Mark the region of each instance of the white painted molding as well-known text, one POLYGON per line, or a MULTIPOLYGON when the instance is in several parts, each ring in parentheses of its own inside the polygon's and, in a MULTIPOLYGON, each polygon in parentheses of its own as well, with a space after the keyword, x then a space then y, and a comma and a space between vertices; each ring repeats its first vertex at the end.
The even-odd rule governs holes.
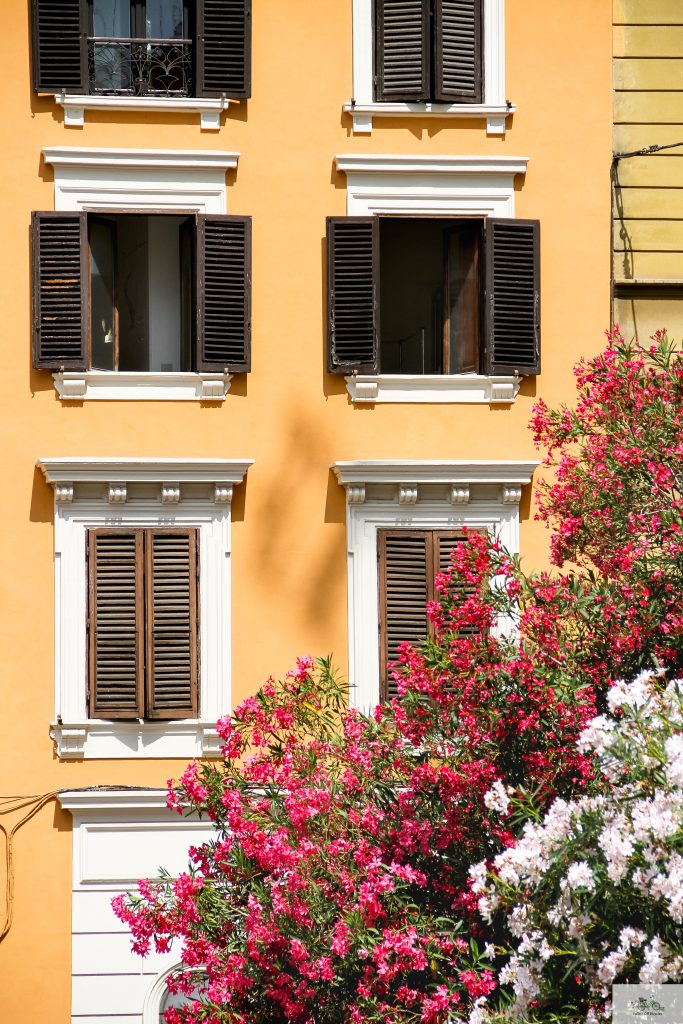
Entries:
POLYGON ((64 482, 60 484, 56 484, 54 490, 55 502, 73 502, 74 489, 73 482, 69 481, 70 482, 64 482))
POLYGON ((382 529, 458 530, 465 526, 496 534, 511 553, 519 552, 519 503, 524 485, 529 483, 539 462, 510 460, 462 461, 385 461, 336 462, 332 466, 339 483, 345 486, 347 494, 347 538, 349 673, 351 701, 354 705, 368 712, 379 702, 379 679, 377 533, 382 529), (362 490, 364 502, 352 497, 362 490))
POLYGON ((54 167, 55 211, 103 210, 179 210, 219 214, 226 213, 226 171, 237 167, 239 153, 214 150, 161 150, 113 149, 81 147, 45 147, 43 151, 45 163, 54 167))
POLYGON ((484 62, 484 101, 481 105, 377 103, 373 101, 374 45, 373 0, 353 0, 353 99, 342 108, 352 116, 354 133, 371 133, 374 117, 473 118, 486 119, 488 134, 505 134, 507 118, 516 108, 506 100, 505 77, 505 0, 484 0, 483 14, 484 62))
POLYGON ((62 401, 104 400, 177 401, 202 401, 223 402, 229 392, 232 376, 225 374, 180 372, 174 373, 109 371, 89 370, 85 371, 71 371, 53 374, 56 391, 62 401))
POLYGON ((166 789, 149 789, 142 787, 113 788, 101 787, 59 791, 58 798, 62 809, 72 812, 76 812, 82 817, 91 814, 98 814, 102 811, 113 812, 130 811, 165 810, 167 794, 166 789))
POLYGON ((232 502, 233 494, 233 484, 217 483, 214 488, 214 497, 213 499, 216 504, 229 504, 232 502))
POLYGON ((515 209, 514 179, 517 174, 525 174, 529 158, 516 156, 373 154, 340 154, 335 157, 336 168, 347 176, 347 215, 393 214, 490 216, 514 217, 515 209))
POLYGON ((231 100, 224 98, 166 97, 136 97, 63 94, 55 94, 55 102, 64 108, 64 123, 66 127, 83 127, 87 110, 105 111, 115 110, 123 113, 141 111, 157 111, 167 113, 198 113, 200 120, 200 127, 204 130, 219 130, 221 126, 221 114, 228 106, 231 100))
POLYGON ((105 459, 76 457, 42 459, 38 464, 55 493, 55 713, 51 731, 60 759, 106 758, 110 759, 216 757, 221 744, 216 731, 217 719, 231 708, 231 547, 230 543, 231 503, 224 496, 217 504, 216 493, 232 496, 233 487, 244 479, 252 460, 206 459, 105 459), (191 527, 199 531, 199 584, 200 718, 169 721, 89 719, 86 698, 87 605, 86 540, 88 530, 110 526, 129 528, 191 527), (56 500, 66 488, 71 490, 70 501, 56 500))
POLYGON ((355 375, 346 377, 347 391, 353 403, 498 404, 512 404, 520 389, 521 377, 495 377, 473 374, 451 375, 416 375, 382 374, 378 375, 355 375))

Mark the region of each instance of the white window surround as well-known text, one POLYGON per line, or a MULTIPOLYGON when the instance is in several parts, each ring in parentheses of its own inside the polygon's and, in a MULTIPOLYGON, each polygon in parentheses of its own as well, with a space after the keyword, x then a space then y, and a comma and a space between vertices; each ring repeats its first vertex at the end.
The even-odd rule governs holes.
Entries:
MULTIPOLYGON (((515 217, 515 176, 526 172, 528 158, 513 156, 483 157, 479 156, 355 154, 342 154, 335 157, 336 169, 347 175, 347 216, 369 216, 382 214, 426 216, 515 217)), ((353 403, 475 403, 486 404, 513 403, 522 381, 514 376, 490 376, 475 374, 449 375, 381 375, 357 375, 346 377, 348 393, 353 403)))
POLYGON ((504 134, 506 130, 506 118, 517 109, 506 100, 505 77, 505 0, 484 0, 483 21, 484 53, 484 102, 479 104, 417 103, 393 103, 375 102, 373 98, 374 50, 373 0, 353 0, 353 99, 342 107, 352 116, 354 134, 372 133, 374 117, 430 117, 486 120, 488 134, 504 134))
POLYGON ((92 1022, 119 1019, 127 1024, 159 1024, 159 1003, 165 993, 165 977, 178 963, 178 949, 160 955, 153 951, 144 959, 132 953, 130 932, 111 910, 111 898, 132 889, 139 879, 156 876, 162 866, 174 876, 187 869, 189 847, 206 841, 213 835, 213 823, 193 817, 181 817, 166 808, 166 790, 98 788, 60 792, 60 805, 73 816, 72 931, 72 1024, 85 1020, 92 1022))
POLYGON ((167 113, 195 113, 199 115, 201 129, 218 131, 221 127, 221 113, 228 108, 230 102, 240 102, 223 98, 167 97, 141 97, 111 96, 92 94, 54 94, 55 102, 64 109, 64 127, 83 127, 87 110, 106 111, 115 110, 123 113, 143 111, 151 111, 167 113))
POLYGON ((217 718, 231 710, 231 623, 230 515, 233 487, 243 481, 252 460, 212 459, 106 459, 88 458, 44 458, 37 462, 54 491, 55 611, 55 718, 51 731, 60 758, 142 758, 214 756, 218 753, 217 718), (86 696, 87 661, 86 611, 87 607, 86 532, 89 528, 120 527, 177 527, 198 528, 200 536, 199 606, 200 612, 200 718, 172 721, 88 719, 86 696))
POLYGON ((383 460, 379 461, 342 461, 331 464, 337 479, 346 489, 347 509, 348 618, 350 700, 353 705, 367 712, 379 702, 379 602, 377 556, 377 532, 381 529, 458 529, 465 526, 487 530, 498 536, 509 551, 519 552, 519 507, 523 486, 528 485, 539 462, 510 460, 496 461, 406 461, 383 460))
MULTIPOLYGON (((225 214, 227 207, 226 171, 237 168, 239 153, 223 151, 102 149, 79 147, 48 147, 43 150, 45 163, 54 167, 55 211, 106 211, 195 212, 207 214, 225 214)), ((62 401, 115 400, 223 401, 230 388, 231 375, 199 373, 129 373, 88 370, 53 374, 57 394, 62 401)))

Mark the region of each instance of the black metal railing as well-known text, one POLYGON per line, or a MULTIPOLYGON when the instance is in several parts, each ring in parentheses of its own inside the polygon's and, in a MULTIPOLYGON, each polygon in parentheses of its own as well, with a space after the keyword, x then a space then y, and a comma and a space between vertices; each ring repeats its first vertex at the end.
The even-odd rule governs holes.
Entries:
POLYGON ((191 96, 193 87, 192 74, 192 41, 188 39, 109 38, 92 37, 88 39, 89 88, 91 93, 113 95, 152 96, 191 96))

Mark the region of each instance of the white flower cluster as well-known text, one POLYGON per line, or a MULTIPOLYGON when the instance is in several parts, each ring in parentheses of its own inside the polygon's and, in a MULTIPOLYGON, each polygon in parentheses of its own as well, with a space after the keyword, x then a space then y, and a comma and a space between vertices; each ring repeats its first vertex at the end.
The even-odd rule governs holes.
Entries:
MULTIPOLYGON (((631 682, 616 682, 608 695, 609 715, 595 717, 581 735, 580 749, 593 753, 608 784, 602 794, 554 802, 541 823, 527 822, 518 843, 495 858, 491 873, 484 862, 470 868, 472 889, 479 895, 479 910, 487 921, 501 904, 505 906, 509 930, 516 939, 516 949, 498 975, 500 983, 511 987, 515 1000, 509 1015, 523 1014, 531 1002, 549 992, 558 971, 544 971, 555 956, 573 955, 577 971, 597 999, 590 1021, 607 1020, 610 985, 621 979, 647 983, 683 981, 683 958, 667 943, 683 923, 683 682, 677 679, 664 688, 655 675, 644 673, 631 682), (640 905, 640 920, 660 922, 646 931, 631 926, 634 901, 640 905)), ((509 797, 500 783, 495 798, 509 797)), ((479 1000, 478 1022, 487 1008, 479 1000)))

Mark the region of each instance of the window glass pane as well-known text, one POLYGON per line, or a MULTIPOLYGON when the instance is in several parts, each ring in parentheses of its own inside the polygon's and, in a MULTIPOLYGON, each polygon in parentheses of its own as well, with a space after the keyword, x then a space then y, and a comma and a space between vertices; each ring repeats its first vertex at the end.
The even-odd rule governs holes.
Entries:
POLYGON ((114 290, 115 280, 114 264, 115 238, 114 224, 90 218, 89 228, 91 285, 91 366, 96 369, 113 370, 115 366, 114 318, 115 300, 114 290))
POLYGON ((449 359, 448 373, 476 372, 479 368, 480 288, 478 266, 478 229, 470 223, 463 222, 448 233, 448 327, 449 359))
POLYGON ((131 36, 130 13, 130 0, 92 0, 93 26, 93 35, 97 37, 114 38, 125 38, 131 36))
POLYGON ((146 38, 156 38, 168 39, 185 37, 185 31, 183 6, 183 0, 147 0, 146 7, 146 38))

